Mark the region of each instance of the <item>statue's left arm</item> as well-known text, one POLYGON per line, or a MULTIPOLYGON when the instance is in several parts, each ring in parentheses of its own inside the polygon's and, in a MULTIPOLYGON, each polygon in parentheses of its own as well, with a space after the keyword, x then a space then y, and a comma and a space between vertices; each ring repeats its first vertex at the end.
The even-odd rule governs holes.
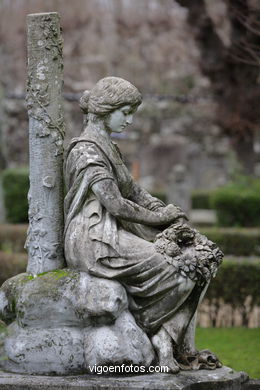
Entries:
POLYGON ((166 206, 164 202, 163 202, 157 198, 152 196, 149 192, 139 186, 137 183, 133 182, 133 185, 131 194, 129 197, 129 199, 141 206, 152 211, 155 211, 162 207, 166 206))
MULTIPOLYGON (((131 194, 129 197, 130 200, 147 209, 151 211, 157 211, 161 208, 167 207, 166 206, 166 204, 158 198, 154 197, 147 191, 137 184, 137 183, 133 182, 133 185, 131 194)), ((183 212, 179 206, 173 205, 176 209, 176 211, 180 212, 183 214, 183 218, 187 220, 188 220, 188 217, 183 212)))

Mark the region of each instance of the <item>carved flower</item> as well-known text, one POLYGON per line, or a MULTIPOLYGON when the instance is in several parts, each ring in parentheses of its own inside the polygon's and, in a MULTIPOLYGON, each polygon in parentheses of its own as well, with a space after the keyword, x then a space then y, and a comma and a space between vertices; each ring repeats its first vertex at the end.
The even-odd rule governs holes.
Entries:
POLYGON ((166 247, 165 252, 168 256, 174 257, 180 254, 181 254, 181 250, 179 246, 175 243, 173 242, 169 242, 166 247))
POLYGON ((165 256, 167 262, 173 265, 180 274, 200 283, 208 280, 215 275, 218 267, 222 260, 223 254, 212 241, 208 240, 206 236, 202 235, 196 230, 181 222, 177 222, 156 236, 155 246, 157 251, 165 256))
POLYGON ((165 253, 166 245, 167 247, 167 242, 164 238, 160 238, 158 239, 157 239, 155 243, 155 247, 158 253, 164 254, 165 253))

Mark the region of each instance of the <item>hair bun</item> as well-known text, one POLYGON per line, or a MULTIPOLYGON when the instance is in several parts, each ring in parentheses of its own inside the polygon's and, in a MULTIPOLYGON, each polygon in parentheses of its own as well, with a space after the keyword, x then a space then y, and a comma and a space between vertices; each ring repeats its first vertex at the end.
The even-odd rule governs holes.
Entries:
POLYGON ((88 109, 89 107, 88 103, 89 103, 90 92, 89 90, 85 90, 83 93, 83 94, 79 100, 79 105, 82 111, 86 114, 88 113, 88 109))

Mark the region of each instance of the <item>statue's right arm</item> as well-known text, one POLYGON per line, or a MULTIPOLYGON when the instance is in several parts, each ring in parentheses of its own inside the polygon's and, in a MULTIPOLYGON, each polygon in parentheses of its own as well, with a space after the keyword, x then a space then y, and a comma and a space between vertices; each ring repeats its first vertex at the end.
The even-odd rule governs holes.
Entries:
POLYGON ((176 212, 176 208, 172 205, 167 206, 159 211, 155 212, 147 209, 127 199, 123 198, 114 180, 109 179, 105 179, 92 184, 92 190, 100 202, 111 214, 117 218, 126 220, 147 225, 160 225, 172 222, 181 216, 176 212))

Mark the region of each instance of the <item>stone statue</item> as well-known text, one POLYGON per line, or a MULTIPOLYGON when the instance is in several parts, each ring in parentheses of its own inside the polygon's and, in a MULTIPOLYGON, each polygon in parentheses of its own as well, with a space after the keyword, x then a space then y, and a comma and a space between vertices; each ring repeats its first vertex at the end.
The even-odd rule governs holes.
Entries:
MULTIPOLYGON (((215 274, 223 255, 216 245, 186 223, 186 216, 181 209, 171 204, 167 206, 147 192, 134 182, 123 161, 119 150, 111 139, 111 132, 120 132, 132 122, 133 115, 141 101, 141 95, 133 85, 120 78, 108 77, 99 81, 90 92, 84 92, 79 104, 85 114, 83 133, 69 144, 65 160, 65 182, 67 189, 64 206, 65 215, 64 250, 67 268, 60 269, 63 263, 56 252, 51 256, 39 256, 46 246, 53 243, 41 228, 46 219, 57 219, 48 209, 59 197, 53 195, 60 187, 60 179, 50 186, 46 180, 46 169, 41 171, 42 199, 31 187, 30 194, 39 209, 37 218, 32 214, 28 245, 31 250, 27 273, 18 275, 6 281, 0 289, 0 318, 9 324, 3 352, 6 357, 1 364, 5 370, 18 373, 63 375, 88 372, 93 374, 93 367, 115 367, 122 365, 149 367, 153 364, 168 367, 168 372, 176 373, 180 370, 214 369, 222 366, 217 357, 208 350, 196 351, 194 342, 196 311, 211 279, 215 274), (42 240, 31 240, 38 235, 42 240)), ((46 151, 46 141, 56 144, 50 130, 43 138, 41 133, 34 134, 36 141, 31 146, 46 151), (41 139, 45 144, 40 147, 41 139)), ((48 165, 48 178, 58 176, 59 169, 52 170, 48 165)), ((51 18, 41 14, 36 18, 51 18)), ((64 246, 58 240, 60 248, 64 246)))
POLYGON ((216 356, 209 351, 196 351, 194 343, 195 325, 197 308, 206 291, 211 278, 215 274, 223 255, 216 245, 200 234, 185 222, 186 216, 180 208, 171 204, 166 206, 163 202, 151 195, 134 182, 123 161, 120 151, 111 138, 111 132, 121 133, 132 122, 133 116, 141 102, 141 95, 135 86, 123 79, 115 77, 106 77, 98 82, 91 91, 85 91, 80 100, 80 106, 85 115, 83 132, 79 137, 72 140, 68 147, 65 162, 65 183, 68 191, 65 200, 65 221, 64 244, 66 262, 69 268, 79 270, 95 277, 119 282, 124 288, 128 297, 128 306, 137 324, 149 337, 156 352, 159 364, 168 366, 171 373, 176 373, 181 369, 217 368, 222 366, 216 356))

